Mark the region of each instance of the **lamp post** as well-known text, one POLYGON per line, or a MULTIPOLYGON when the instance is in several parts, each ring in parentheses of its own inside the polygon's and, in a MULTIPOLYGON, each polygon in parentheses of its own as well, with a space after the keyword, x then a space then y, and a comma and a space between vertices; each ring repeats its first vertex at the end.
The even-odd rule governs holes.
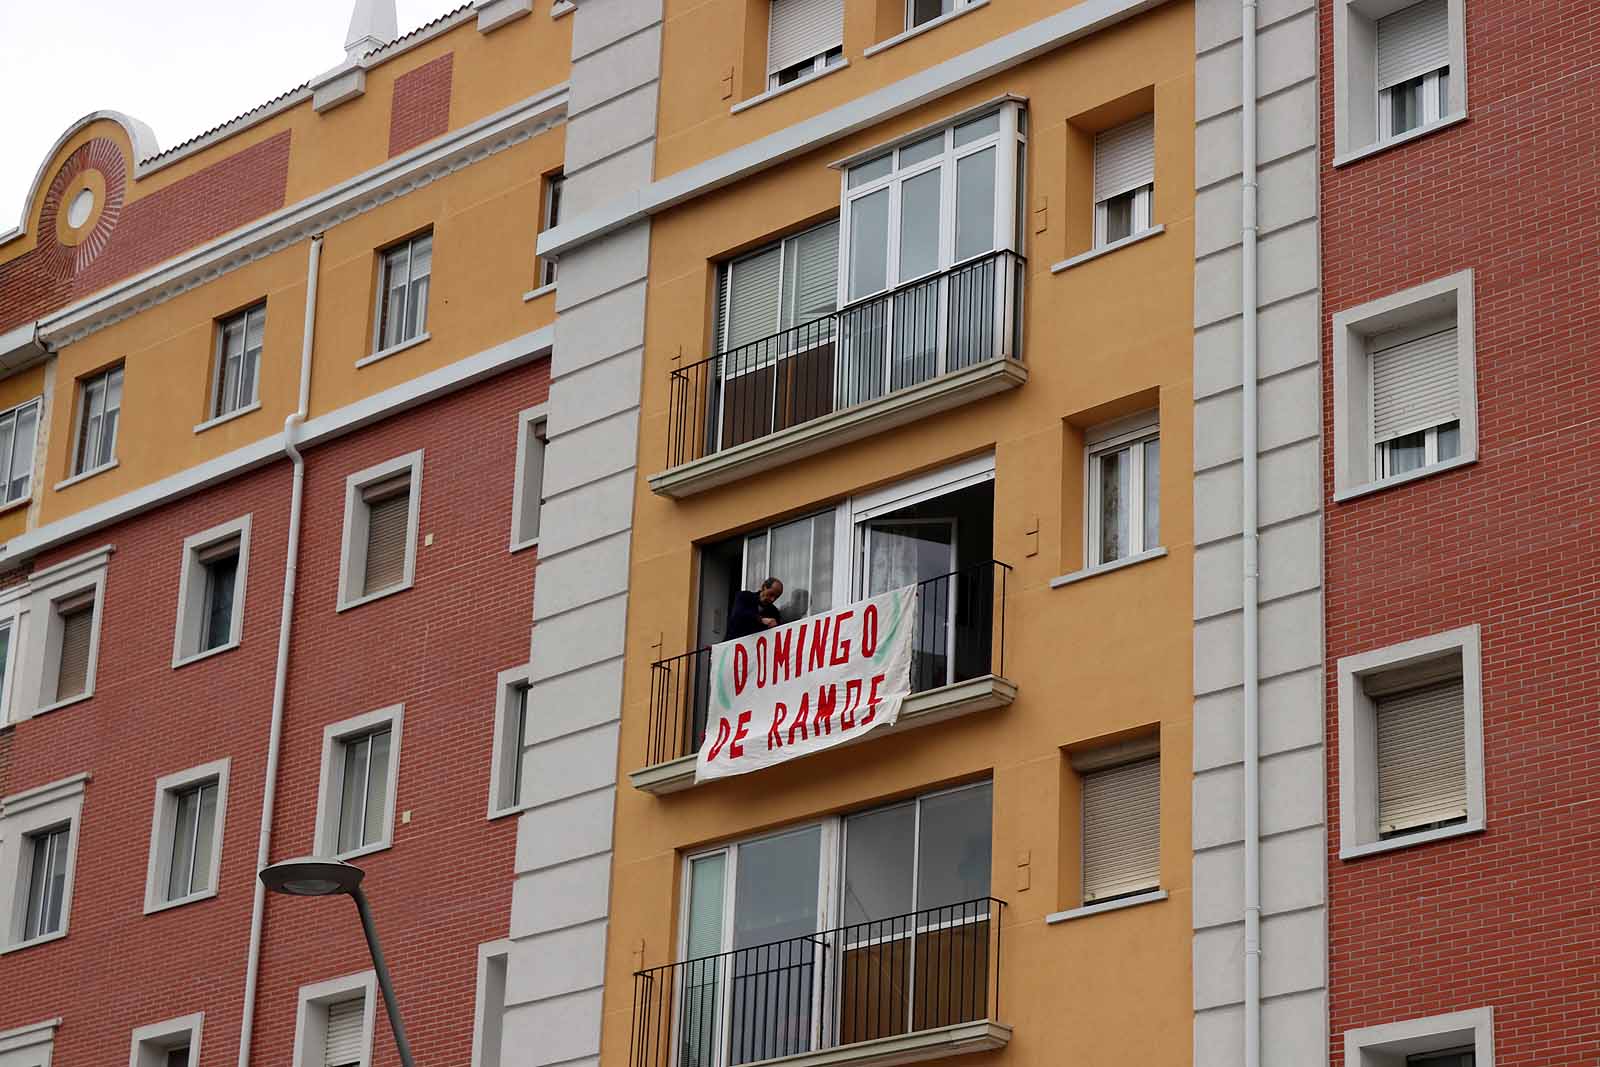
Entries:
POLYGON ((343 862, 306 856, 273 864, 260 871, 259 876, 268 890, 287 895, 312 897, 347 894, 353 898, 367 942, 385 1004, 386 1012, 403 1067, 415 1067, 408 1040, 374 923, 364 893, 359 886, 365 873, 362 869, 343 862))

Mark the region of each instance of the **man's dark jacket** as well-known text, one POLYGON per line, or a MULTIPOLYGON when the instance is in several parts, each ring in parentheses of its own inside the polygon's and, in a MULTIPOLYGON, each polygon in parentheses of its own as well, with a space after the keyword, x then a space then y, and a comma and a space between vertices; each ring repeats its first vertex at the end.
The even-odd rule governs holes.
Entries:
POLYGON ((758 592, 745 590, 737 593, 731 610, 726 638, 730 640, 758 633, 765 629, 763 619, 772 619, 776 625, 782 622, 781 614, 774 604, 762 604, 758 592))

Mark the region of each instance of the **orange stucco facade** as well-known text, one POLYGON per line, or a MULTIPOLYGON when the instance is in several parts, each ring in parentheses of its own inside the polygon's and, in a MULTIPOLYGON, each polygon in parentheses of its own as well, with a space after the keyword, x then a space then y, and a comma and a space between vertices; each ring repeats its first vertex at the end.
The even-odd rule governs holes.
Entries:
MULTIPOLYGON (((657 215, 652 225, 627 636, 602 1063, 616 1067, 630 1062, 634 971, 681 960, 684 855, 696 849, 969 781, 993 780, 992 895, 1005 902, 999 1017, 1015 1029, 1008 1048, 971 1062, 1037 1064, 1120 1062, 1188 1063, 1191 1056, 1190 801, 1192 556, 1193 10, 1182 2, 1161 7, 657 215), (1026 384, 675 500, 652 490, 649 479, 669 467, 670 374, 712 353, 718 262, 839 213, 841 173, 830 165, 1005 96, 1026 103, 1023 347, 1026 384), (993 558, 1012 567, 1006 579, 1004 673, 1017 687, 1010 706, 825 752, 751 774, 657 797, 626 784, 647 763, 654 663, 695 648, 701 545, 991 452, 993 457, 993 558), (1068 753, 1119 738, 1158 735, 1161 747, 1160 880, 1164 901, 1047 924, 1046 916, 1080 906, 1079 782, 1068 753), (1160 411, 1160 557, 1054 588, 1050 580, 1085 567, 1085 430, 1151 407, 1160 411), (1155 223, 1164 233, 1055 273, 1050 266, 1090 247, 1093 134, 1152 108, 1155 116, 1155 223)), ((745 0, 668 1, 665 14, 658 178, 870 91, 1044 15, 1047 4, 989 6, 872 57, 860 53, 881 38, 871 4, 845 4, 845 68, 740 113, 740 37, 708 30, 745 17, 745 0), (732 98, 718 85, 732 68, 732 98)))

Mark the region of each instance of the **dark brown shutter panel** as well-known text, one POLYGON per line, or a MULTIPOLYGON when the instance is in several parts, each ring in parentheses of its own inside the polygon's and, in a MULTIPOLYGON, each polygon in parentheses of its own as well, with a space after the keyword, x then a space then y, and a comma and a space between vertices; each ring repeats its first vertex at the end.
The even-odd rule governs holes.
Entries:
POLYGON ((90 604, 62 614, 61 644, 56 699, 61 700, 80 695, 86 690, 94 608, 90 604))
POLYGON ((403 491, 369 504, 368 533, 363 595, 369 595, 400 584, 404 579, 410 504, 410 491, 403 491))

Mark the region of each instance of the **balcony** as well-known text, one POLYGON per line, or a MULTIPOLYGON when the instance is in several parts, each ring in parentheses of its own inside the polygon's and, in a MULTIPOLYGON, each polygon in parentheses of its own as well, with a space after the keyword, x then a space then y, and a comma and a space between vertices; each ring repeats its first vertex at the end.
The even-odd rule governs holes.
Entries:
MULTIPOLYGON (((1011 566, 992 560, 918 583, 911 694, 903 703, 897 723, 859 736, 865 741, 965 715, 1009 706, 1016 694, 1016 685, 1004 676, 1006 585, 1011 566)), ((696 754, 705 735, 712 648, 705 647, 652 664, 650 716, 646 745, 646 766, 629 774, 637 789, 660 796, 694 787, 696 754)))
POLYGON ((843 1064, 883 1067, 998 1048, 1010 1042, 1011 1028, 999 1021, 1002 900, 981 898, 637 971, 635 977, 630 1067, 732 1067, 759 1062, 808 1067, 843 1064))
POLYGON ((1011 251, 998 251, 848 305, 836 313, 670 372, 667 470, 649 477, 652 491, 678 499, 1019 386, 1028 378, 1021 360, 1022 285, 1026 259, 1011 251))

